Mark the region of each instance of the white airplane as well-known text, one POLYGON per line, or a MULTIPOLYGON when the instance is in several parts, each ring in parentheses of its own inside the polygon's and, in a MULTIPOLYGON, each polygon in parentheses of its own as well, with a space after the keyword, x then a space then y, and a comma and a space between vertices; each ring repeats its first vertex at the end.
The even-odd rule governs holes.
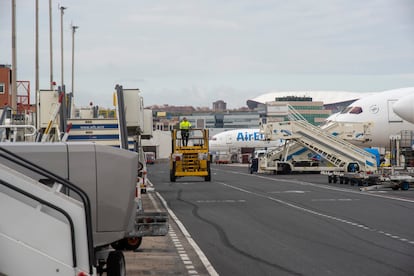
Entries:
POLYGON ((393 105, 393 109, 396 114, 405 120, 414 124, 414 93, 412 93, 408 95, 403 97, 399 100, 393 105))
POLYGON ((355 144, 366 147, 389 147, 390 143, 390 136, 399 134, 404 130, 414 131, 414 87, 395 89, 372 94, 361 98, 345 108, 342 112, 331 115, 326 122, 332 121, 345 122, 355 122, 359 123, 370 122, 372 123, 370 139, 365 142, 355 142, 355 144))
POLYGON ((259 128, 255 129, 237 129, 225 131, 214 135, 209 141, 210 152, 230 151, 230 149, 241 148, 272 148, 281 145, 281 141, 266 141, 264 138, 264 134, 260 133, 259 128))

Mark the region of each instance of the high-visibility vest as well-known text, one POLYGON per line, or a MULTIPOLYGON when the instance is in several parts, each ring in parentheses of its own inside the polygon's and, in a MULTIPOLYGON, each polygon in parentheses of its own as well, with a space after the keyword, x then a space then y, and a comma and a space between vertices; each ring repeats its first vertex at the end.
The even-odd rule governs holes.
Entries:
POLYGON ((180 129, 184 129, 188 130, 191 126, 191 123, 188 121, 182 121, 180 124, 180 129))

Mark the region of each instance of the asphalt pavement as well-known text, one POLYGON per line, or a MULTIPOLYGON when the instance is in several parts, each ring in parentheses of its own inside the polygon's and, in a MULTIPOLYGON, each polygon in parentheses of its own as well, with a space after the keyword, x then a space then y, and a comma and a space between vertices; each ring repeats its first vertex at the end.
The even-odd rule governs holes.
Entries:
MULTIPOLYGON (((186 255, 196 266, 187 266, 177 249, 168 249, 178 256, 177 272, 171 271, 169 275, 346 275, 414 275, 414 188, 407 191, 387 189, 361 192, 357 186, 328 183, 326 176, 314 174, 272 175, 249 174, 247 165, 238 166, 226 165, 212 165, 212 179, 210 183, 196 177, 180 178, 174 183, 170 183, 168 163, 163 162, 148 166, 148 175, 155 188, 154 195, 159 195, 178 222, 174 222, 173 227, 175 233, 181 235, 177 239, 173 236, 166 237, 166 242, 177 240, 186 244, 186 255)), ((145 246, 139 249, 145 252, 145 246)))

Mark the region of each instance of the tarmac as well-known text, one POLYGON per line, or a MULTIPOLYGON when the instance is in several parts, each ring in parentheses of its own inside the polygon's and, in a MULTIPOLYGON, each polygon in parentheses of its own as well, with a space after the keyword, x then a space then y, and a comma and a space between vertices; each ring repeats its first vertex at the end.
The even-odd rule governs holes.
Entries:
POLYGON ((143 207, 145 212, 169 212, 169 231, 166 236, 144 237, 141 246, 135 251, 125 251, 124 253, 126 264, 126 274, 129 275, 205 275, 210 275, 207 270, 196 251, 190 243, 192 239, 184 229, 185 235, 177 222, 173 219, 174 214, 170 212, 158 195, 153 189, 149 188, 146 193, 142 194, 143 207))

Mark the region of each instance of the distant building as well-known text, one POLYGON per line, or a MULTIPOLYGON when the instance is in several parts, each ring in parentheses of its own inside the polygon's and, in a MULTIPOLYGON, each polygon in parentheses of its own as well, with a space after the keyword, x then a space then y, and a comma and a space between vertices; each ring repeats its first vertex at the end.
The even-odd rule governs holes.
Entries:
POLYGON ((329 109, 333 113, 339 112, 344 108, 361 97, 362 94, 367 95, 370 93, 365 93, 342 91, 280 91, 276 92, 272 92, 260 95, 252 99, 247 100, 246 104, 250 110, 263 109, 266 103, 276 101, 276 98, 287 97, 309 97, 313 99, 313 101, 321 101, 325 107, 325 109, 329 109))
MULTIPOLYGON (((186 117, 190 122, 193 126, 200 128, 219 129, 226 129, 249 128, 258 128, 259 124, 260 117, 259 113, 254 111, 248 112, 237 112, 215 113, 213 112, 209 114, 193 114, 186 117)), ((180 116, 180 121, 182 118, 180 116)))
POLYGON ((311 97, 307 97, 305 96, 301 97, 297 96, 287 96, 283 97, 276 97, 275 101, 266 103, 265 114, 269 121, 284 121, 288 120, 287 115, 283 112, 287 110, 283 108, 289 105, 310 123, 314 125, 318 125, 322 123, 327 118, 331 115, 331 110, 325 109, 322 101, 313 101, 311 97))
POLYGON ((227 105, 224 101, 220 100, 219 100, 215 102, 213 102, 213 111, 216 112, 225 111, 227 109, 227 105))
MULTIPOLYGON (((0 64, 0 109, 6 106, 12 107, 12 72, 11 65, 0 64)), ((18 114, 14 114, 15 118, 17 118, 19 114, 32 113, 35 112, 35 106, 31 106, 30 101, 30 81, 16 81, 16 87, 17 93, 16 98, 17 112, 18 114)))
POLYGON ((9 91, 11 91, 10 87, 11 83, 11 66, 9 65, 0 65, 0 108, 4 106, 4 105, 8 105, 11 106, 11 95, 10 95, 9 91))

